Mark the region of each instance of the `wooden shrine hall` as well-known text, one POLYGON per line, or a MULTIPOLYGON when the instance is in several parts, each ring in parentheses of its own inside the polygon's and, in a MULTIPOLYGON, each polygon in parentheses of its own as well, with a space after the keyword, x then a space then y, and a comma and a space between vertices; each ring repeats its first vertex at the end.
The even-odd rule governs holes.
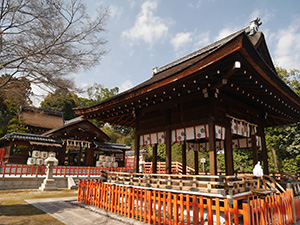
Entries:
POLYGON ((268 161, 264 128, 295 123, 300 121, 300 97, 287 86, 278 76, 269 53, 263 33, 257 30, 261 23, 257 18, 247 27, 175 61, 161 67, 155 67, 151 78, 129 90, 94 105, 75 109, 76 113, 87 119, 95 119, 112 124, 135 128, 135 172, 139 172, 138 156, 141 145, 151 145, 153 149, 153 172, 156 172, 157 145, 164 142, 166 146, 166 167, 167 173, 171 173, 172 143, 178 142, 182 144, 183 173, 185 173, 187 147, 195 151, 195 173, 198 174, 198 150, 205 150, 209 152, 210 175, 217 175, 217 168, 216 153, 218 149, 224 149, 225 157, 226 175, 234 175, 233 148, 249 149, 252 153, 254 166, 258 161, 258 149, 261 148, 264 174, 268 174, 268 161))

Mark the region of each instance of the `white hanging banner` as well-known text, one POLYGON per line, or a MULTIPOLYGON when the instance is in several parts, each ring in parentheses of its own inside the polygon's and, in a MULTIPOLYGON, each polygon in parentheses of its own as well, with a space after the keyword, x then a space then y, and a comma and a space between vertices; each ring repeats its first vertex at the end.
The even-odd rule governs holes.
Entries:
POLYGON ((151 144, 150 139, 150 135, 149 134, 145 134, 144 137, 144 145, 146 146, 151 144))
POLYGON ((186 140, 194 140, 195 138, 195 132, 194 127, 190 127, 185 129, 186 136, 186 140))
POLYGON ((177 135, 176 137, 177 133, 176 130, 172 130, 171 133, 171 139, 172 143, 173 143, 177 142, 177 135))
POLYGON ((219 139, 224 140, 225 138, 225 127, 222 127, 218 125, 215 125, 216 139, 219 139))
POLYGON ((150 137, 151 143, 149 144, 153 145, 158 143, 157 138, 157 133, 152 133, 151 135, 150 133, 150 137))
POLYGON ((165 132, 159 132, 157 133, 158 143, 165 143, 165 132))
POLYGON ((176 142, 186 141, 185 140, 185 129, 183 128, 179 129, 177 129, 176 132, 176 138, 177 138, 176 142))
POLYGON ((233 119, 232 118, 231 124, 231 128, 232 134, 237 134, 237 124, 235 120, 233 119))
POLYGON ((195 129, 196 133, 195 131, 196 135, 195 140, 206 138, 206 140, 209 136, 208 130, 208 126, 206 125, 198 125, 200 126, 196 126, 195 129))
POLYGON ((256 136, 256 141, 257 147, 261 147, 261 137, 260 136, 256 136))
POLYGON ((242 122, 237 122, 237 127, 238 129, 237 134, 243 136, 244 134, 244 127, 242 122))

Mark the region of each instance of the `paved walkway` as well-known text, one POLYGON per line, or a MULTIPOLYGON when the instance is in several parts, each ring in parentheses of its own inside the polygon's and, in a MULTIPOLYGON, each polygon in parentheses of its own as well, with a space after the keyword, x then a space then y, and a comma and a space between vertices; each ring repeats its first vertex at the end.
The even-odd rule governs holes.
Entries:
POLYGON ((145 223, 112 213, 106 211, 101 209, 76 202, 76 197, 67 197, 63 198, 55 198, 35 199, 25 200, 30 204, 54 217, 62 222, 67 225, 90 225, 94 224, 109 225, 109 224, 118 225, 130 224, 137 225, 144 225, 145 223))

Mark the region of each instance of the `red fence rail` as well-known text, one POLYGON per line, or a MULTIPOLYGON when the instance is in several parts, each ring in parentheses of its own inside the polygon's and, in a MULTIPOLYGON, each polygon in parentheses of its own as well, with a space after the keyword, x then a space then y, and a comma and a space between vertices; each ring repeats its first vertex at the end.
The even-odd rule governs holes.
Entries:
POLYGON ((279 195, 264 199, 255 199, 248 201, 244 201, 232 200, 232 202, 227 199, 213 198, 183 193, 175 193, 165 191, 142 188, 101 183, 96 180, 92 181, 81 180, 79 183, 78 194, 78 201, 98 207, 114 213, 145 222, 149 224, 205 224, 211 225, 215 224, 219 225, 225 223, 226 225, 231 224, 244 224, 248 225, 253 224, 280 224, 284 225, 289 224, 293 224, 293 218, 291 202, 291 193, 288 191, 279 195))
MULTIPOLYGON (((93 176, 98 176, 103 172, 110 174, 110 172, 133 172, 133 170, 132 169, 124 168, 118 167, 120 168, 111 168, 89 167, 80 167, 60 166, 56 166, 53 171, 53 175, 56 176, 88 176, 86 177, 93 176)), ((20 176, 18 177, 27 176, 44 176, 46 175, 47 167, 45 166, 37 166, 31 165, 33 166, 25 165, 17 165, 9 164, 11 165, 3 164, 5 165, 0 165, 0 177, 2 174, 2 177, 9 176, 20 176)))

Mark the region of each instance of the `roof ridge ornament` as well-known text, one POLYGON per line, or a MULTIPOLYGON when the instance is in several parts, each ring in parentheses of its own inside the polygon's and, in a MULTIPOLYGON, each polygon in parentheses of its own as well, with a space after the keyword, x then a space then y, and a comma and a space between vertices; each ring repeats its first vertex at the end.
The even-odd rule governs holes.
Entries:
POLYGON ((249 34, 251 36, 252 36, 259 31, 258 30, 259 26, 263 23, 260 21, 260 18, 257 18, 253 20, 250 22, 249 31, 250 29, 249 34))

